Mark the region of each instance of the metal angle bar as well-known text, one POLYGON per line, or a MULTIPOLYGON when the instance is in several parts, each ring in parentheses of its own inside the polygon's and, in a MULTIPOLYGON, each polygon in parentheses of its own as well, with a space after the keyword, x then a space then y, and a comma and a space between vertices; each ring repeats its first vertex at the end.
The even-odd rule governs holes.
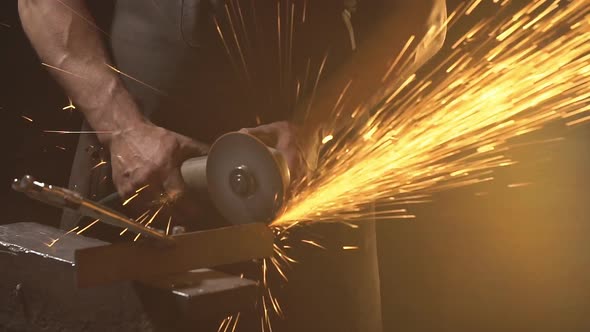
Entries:
POLYGON ((211 230, 188 233, 173 236, 174 246, 163 246, 148 240, 129 243, 122 243, 79 250, 75 254, 75 262, 78 287, 90 287, 117 281, 130 280, 142 280, 150 277, 174 273, 186 272, 193 269, 237 263, 259 258, 270 257, 273 253, 273 243, 274 237, 271 230, 263 223, 254 223, 211 230))

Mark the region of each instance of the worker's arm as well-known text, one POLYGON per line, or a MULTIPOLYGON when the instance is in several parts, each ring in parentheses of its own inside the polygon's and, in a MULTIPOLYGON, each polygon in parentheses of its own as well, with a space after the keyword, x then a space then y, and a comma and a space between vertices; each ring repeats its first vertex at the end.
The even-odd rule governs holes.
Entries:
POLYGON ((50 71, 76 105, 83 113, 87 121, 97 133, 100 142, 110 149, 114 183, 122 196, 127 197, 139 187, 149 183, 158 190, 164 190, 170 194, 182 191, 183 187, 179 166, 182 161, 192 155, 203 153, 205 146, 168 130, 155 126, 144 118, 137 105, 115 72, 107 66, 110 61, 101 37, 101 32, 94 22, 83 0, 19 0, 18 7, 22 25, 33 46, 43 62, 53 67, 50 71))

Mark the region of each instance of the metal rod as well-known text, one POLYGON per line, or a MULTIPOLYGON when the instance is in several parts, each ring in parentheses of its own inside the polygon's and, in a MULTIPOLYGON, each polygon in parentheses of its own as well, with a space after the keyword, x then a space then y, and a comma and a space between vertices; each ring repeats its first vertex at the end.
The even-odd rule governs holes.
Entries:
POLYGON ((11 187, 15 190, 24 193, 28 196, 41 202, 61 208, 65 208, 73 210, 85 216, 100 219, 100 222, 114 226, 125 228, 134 233, 143 235, 160 241, 173 242, 173 238, 152 228, 143 226, 124 215, 99 203, 83 198, 79 193, 63 188, 45 184, 37 181, 29 175, 25 175, 21 180, 15 179, 11 187))

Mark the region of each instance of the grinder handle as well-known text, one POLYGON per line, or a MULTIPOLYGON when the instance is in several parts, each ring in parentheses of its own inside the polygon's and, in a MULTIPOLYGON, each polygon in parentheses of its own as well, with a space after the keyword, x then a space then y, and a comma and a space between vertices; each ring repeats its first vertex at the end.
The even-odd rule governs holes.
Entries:
POLYGON ((200 156, 193 158, 189 159, 183 162, 180 169, 182 177, 188 189, 194 192, 206 194, 207 192, 207 177, 206 170, 207 160, 207 156, 200 156))

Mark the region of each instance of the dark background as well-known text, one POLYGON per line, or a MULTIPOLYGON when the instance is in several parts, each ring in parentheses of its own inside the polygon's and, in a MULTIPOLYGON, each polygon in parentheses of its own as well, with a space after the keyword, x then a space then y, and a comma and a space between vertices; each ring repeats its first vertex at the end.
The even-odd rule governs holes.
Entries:
MULTIPOLYGON (((379 223, 379 241, 384 318, 387 331, 590 331, 590 205, 589 199, 590 127, 566 128, 558 125, 539 134, 535 138, 564 137, 565 141, 517 150, 511 156, 522 163, 497 173, 495 182, 449 192, 437 196, 434 203, 412 209, 420 218, 410 221, 392 221, 379 223), (531 182, 529 186, 508 189, 507 184, 531 182), (483 196, 475 196, 476 192, 488 192, 483 196)), ((26 174, 32 174, 49 183, 66 185, 77 136, 44 134, 43 129, 78 129, 81 119, 79 113, 61 110, 69 102, 40 64, 23 34, 19 24, 15 0, 0 1, 0 124, 2 160, 0 173, 1 223, 32 221, 58 225, 59 211, 32 201, 10 190, 11 179, 26 174)), ((461 31, 460 27, 450 33, 448 40, 453 41, 461 31)), ((458 1, 449 1, 449 7, 453 7, 458 1)))

